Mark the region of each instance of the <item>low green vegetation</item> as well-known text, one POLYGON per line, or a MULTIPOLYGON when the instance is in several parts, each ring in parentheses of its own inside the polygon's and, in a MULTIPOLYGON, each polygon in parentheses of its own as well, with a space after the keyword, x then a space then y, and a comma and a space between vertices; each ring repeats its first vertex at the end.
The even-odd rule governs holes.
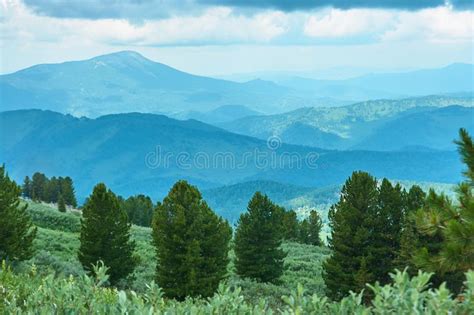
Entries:
POLYGON ((474 310, 474 271, 466 274, 465 290, 460 300, 452 298, 449 291, 443 286, 438 289, 433 289, 428 286, 430 275, 422 272, 411 280, 406 272, 393 274, 393 284, 384 286, 376 285, 367 287, 374 297, 371 305, 363 305, 362 294, 352 294, 338 302, 333 302, 317 294, 309 295, 301 285, 290 294, 281 298, 282 306, 277 310, 272 309, 264 298, 255 303, 246 302, 239 288, 235 289, 222 285, 214 295, 207 299, 187 299, 181 302, 171 299, 166 299, 157 284, 149 283, 146 294, 138 294, 132 291, 119 290, 105 286, 107 279, 106 267, 95 268, 95 279, 85 276, 64 278, 51 275, 44 277, 38 275, 34 268, 24 273, 14 273, 4 264, 0 271, 0 299, 5 302, 0 304, 0 312, 6 314, 20 314, 24 313, 47 314, 208 314, 253 314, 257 315, 278 313, 285 314, 434 314, 471 314, 474 310))

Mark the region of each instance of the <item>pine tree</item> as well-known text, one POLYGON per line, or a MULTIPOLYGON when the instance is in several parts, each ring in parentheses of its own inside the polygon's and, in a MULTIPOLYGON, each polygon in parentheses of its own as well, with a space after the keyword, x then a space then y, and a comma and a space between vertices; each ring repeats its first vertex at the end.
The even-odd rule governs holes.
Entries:
POLYGON ((425 246, 417 258, 419 264, 425 268, 441 272, 465 272, 470 269, 474 269, 474 153, 474 144, 471 138, 465 129, 460 129, 460 139, 457 143, 459 152, 465 165, 467 166, 467 170, 463 172, 467 180, 457 187, 458 204, 453 203, 446 197, 442 195, 438 195, 433 191, 431 191, 424 211, 419 211, 417 215, 417 227, 420 232, 429 237, 437 237, 439 242, 436 250, 425 246))
POLYGON ((66 204, 71 206, 73 207, 77 207, 77 200, 76 200, 74 187, 72 179, 70 177, 66 176, 60 183, 60 188, 61 194, 62 194, 66 204))
POLYGON ((389 273, 394 271, 396 266, 395 261, 400 250, 400 244, 405 203, 405 193, 399 184, 393 186, 388 179, 383 179, 378 191, 377 206, 377 212, 373 214, 370 220, 373 220, 373 228, 371 232, 370 245, 370 256, 373 260, 368 259, 367 263, 376 280, 383 284, 389 283, 391 279, 389 273))
POLYGON ((327 289, 327 295, 331 298, 337 300, 347 295, 351 291, 358 292, 366 286, 361 282, 373 282, 372 266, 368 265, 368 260, 373 261, 370 244, 374 221, 372 217, 377 211, 378 196, 376 179, 364 172, 354 172, 350 178, 344 184, 339 202, 331 207, 329 215, 330 226, 332 230, 328 245, 332 250, 332 255, 323 263, 324 272, 323 276, 327 289))
POLYGON ((300 243, 318 246, 322 245, 322 240, 321 242, 320 234, 322 227, 322 221, 319 215, 316 210, 311 210, 310 215, 299 224, 299 236, 298 240, 300 243))
POLYGON ((309 222, 308 218, 304 218, 299 224, 298 233, 298 242, 302 244, 309 244, 310 242, 309 236, 310 234, 309 222))
POLYGON ((48 180, 46 176, 41 173, 37 172, 32 175, 31 191, 31 198, 36 201, 44 201, 46 198, 46 188, 48 180))
POLYGON ((313 210, 312 210, 308 218, 308 225, 307 244, 318 246, 322 245, 322 242, 320 236, 321 231, 323 224, 322 225, 322 220, 317 211, 313 210))
POLYGON ((267 197, 257 192, 249 202, 246 213, 244 213, 240 216, 235 236, 235 252, 236 258, 235 265, 237 274, 244 278, 254 279, 261 282, 277 282, 283 271, 283 260, 286 255, 280 248, 281 242, 281 234, 278 230, 278 207, 267 197))
POLYGON ((26 198, 31 198, 31 186, 32 184, 30 178, 27 176, 26 176, 23 183, 22 190, 22 196, 26 198))
POLYGON ((418 268, 415 264, 413 258, 419 247, 419 236, 416 230, 415 217, 416 212, 424 207, 426 197, 426 193, 417 185, 413 185, 405 196, 404 217, 403 215, 402 230, 400 240, 400 249, 396 259, 395 260, 396 269, 403 270, 408 267, 408 271, 412 276, 416 275, 418 268))
POLYGON ((30 258, 32 254, 32 243, 36 234, 36 229, 33 225, 26 211, 28 205, 21 206, 20 201, 21 189, 6 173, 4 165, 0 167, 0 260, 6 259, 11 260, 21 260, 30 258))
POLYGON ((229 243, 232 235, 232 231, 228 223, 213 212, 202 198, 201 194, 196 187, 190 185, 185 181, 178 181, 172 188, 161 204, 156 207, 152 222, 154 242, 158 259, 156 274, 156 280, 167 296, 181 300, 188 296, 195 297, 199 296, 206 297, 211 296, 216 290, 220 281, 224 278, 227 272, 229 243))
POLYGON ((60 193, 57 203, 58 207, 58 211, 62 212, 66 212, 66 205, 64 199, 60 193))
POLYGON ((120 207, 117 198, 113 192, 107 189, 104 184, 97 184, 94 189, 83 209, 83 214, 81 222, 80 245, 78 257, 85 270, 91 272, 93 271, 92 266, 100 261, 110 268, 108 272, 110 282, 114 284, 131 273, 136 266, 137 260, 133 255, 135 244, 130 238, 130 225, 126 213, 120 207))
POLYGON ((298 239, 299 233, 299 223, 298 221, 296 212, 295 212, 291 210, 287 211, 284 208, 276 206, 280 209, 281 220, 281 224, 282 238, 286 240, 295 241, 298 239))
POLYGON ((131 223, 134 224, 147 227, 151 227, 151 223, 152 219, 154 206, 152 201, 150 197, 143 195, 139 195, 135 196, 131 196, 125 200, 122 199, 120 203, 123 208, 127 213, 128 216, 131 223))

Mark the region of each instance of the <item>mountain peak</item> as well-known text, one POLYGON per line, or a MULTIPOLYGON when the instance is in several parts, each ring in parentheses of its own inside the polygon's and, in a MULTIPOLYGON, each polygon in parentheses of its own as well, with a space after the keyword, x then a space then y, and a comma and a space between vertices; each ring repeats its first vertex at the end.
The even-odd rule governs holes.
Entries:
POLYGON ((121 51, 102 55, 89 59, 94 62, 115 63, 127 64, 128 63, 149 63, 154 62, 149 59, 145 58, 144 56, 137 52, 133 51, 127 51, 121 51))

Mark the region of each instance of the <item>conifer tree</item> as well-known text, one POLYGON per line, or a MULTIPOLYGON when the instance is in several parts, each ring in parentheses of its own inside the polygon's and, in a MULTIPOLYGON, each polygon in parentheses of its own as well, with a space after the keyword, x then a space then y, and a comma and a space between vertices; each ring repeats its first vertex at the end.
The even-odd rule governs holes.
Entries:
POLYGON ((27 205, 20 205, 20 201, 21 189, 6 173, 4 164, 0 168, 0 260, 6 259, 11 260, 21 260, 30 258, 32 254, 32 243, 36 234, 36 229, 33 225, 26 211, 27 205))
POLYGON ((317 211, 313 210, 311 210, 309 217, 306 219, 308 223, 306 231, 306 242, 304 243, 311 245, 318 246, 322 245, 322 242, 320 236, 321 231, 322 227, 322 220, 317 211))
POLYGON ((199 296, 206 297, 211 296, 216 290, 220 281, 224 278, 227 272, 229 243, 232 235, 232 231, 228 223, 212 211, 203 199, 197 188, 190 185, 185 181, 178 181, 172 188, 161 204, 156 207, 152 222, 154 242, 158 259, 156 274, 156 280, 165 293, 167 297, 174 298, 181 300, 188 296, 195 297, 199 296))
POLYGON ((374 222, 372 217, 377 211, 378 196, 376 179, 365 172, 354 172, 350 178, 344 184, 339 202, 331 207, 329 214, 330 226, 332 230, 328 245, 332 250, 332 255, 323 263, 324 272, 323 276, 327 289, 327 294, 331 299, 339 300, 351 291, 357 292, 365 287, 365 282, 373 282, 374 278, 371 267, 367 260, 372 259, 371 255, 370 240, 374 222))
POLYGON ((31 181, 28 175, 24 179, 24 181, 22 187, 22 196, 26 198, 31 198, 31 181))
POLYGON ((376 280, 383 284, 389 283, 391 279, 389 275, 395 268, 395 261, 400 250, 400 244, 405 203, 405 192, 398 183, 394 187, 390 181, 384 178, 378 190, 377 203, 377 212, 373 214, 369 220, 373 220, 370 241, 370 250, 371 254, 368 258, 367 262, 376 280))
POLYGON ((433 191, 431 191, 424 211, 417 212, 417 229, 426 236, 431 237, 437 236, 439 241, 435 250, 431 249, 426 246, 421 250, 417 258, 420 265, 430 270, 442 272, 466 272, 467 270, 474 269, 474 160, 474 144, 471 138, 465 129, 459 129, 460 140, 456 142, 463 162, 468 167, 463 173, 467 179, 457 187, 458 204, 451 202, 448 198, 443 195, 438 195, 433 191))
POLYGON ((57 203, 58 207, 58 211, 62 212, 66 212, 66 205, 64 199, 60 193, 57 203))
POLYGON ((128 216, 131 223, 134 224, 147 227, 151 227, 151 223, 153 214, 154 206, 152 201, 150 197, 143 195, 139 195, 135 196, 131 196, 125 200, 121 199, 121 204, 128 216))
POLYGON ((396 259, 395 260, 396 269, 403 270, 407 267, 410 275, 416 275, 418 268, 414 263, 413 257, 420 246, 419 243, 419 236, 416 229, 415 218, 415 213, 424 207, 426 197, 426 193, 417 185, 413 185, 405 196, 404 217, 403 215, 402 230, 400 240, 400 249, 396 259))
POLYGON ((44 201, 46 196, 46 186, 48 181, 47 177, 43 174, 38 172, 37 172, 32 175, 31 191, 31 198, 36 201, 44 201))
POLYGON ((131 273, 135 268, 137 261, 133 254, 135 244, 130 238, 130 224, 128 220, 126 212, 120 208, 117 198, 113 192, 107 189, 105 185, 101 183, 95 186, 83 209, 83 215, 81 221, 80 244, 78 256, 79 260, 86 271, 93 272, 92 266, 101 260, 109 269, 108 271, 110 283, 114 284, 131 273))
POLYGON ((281 242, 281 234, 278 230, 278 207, 267 197, 257 192, 248 203, 247 211, 240 216, 235 236, 235 252, 236 258, 235 265, 237 274, 244 278, 254 279, 261 282, 277 282, 283 271, 283 260, 286 255, 280 248, 281 242))
POLYGON ((282 211, 280 211, 281 219, 281 224, 282 238, 286 240, 295 241, 298 239, 299 233, 299 223, 297 217, 297 213, 292 210, 286 211, 284 208, 276 206, 282 211))
POLYGON ((60 183, 60 188, 61 194, 62 194, 66 204, 71 206, 73 207, 77 207, 77 200, 76 200, 74 187, 72 179, 68 176, 66 176, 60 183))

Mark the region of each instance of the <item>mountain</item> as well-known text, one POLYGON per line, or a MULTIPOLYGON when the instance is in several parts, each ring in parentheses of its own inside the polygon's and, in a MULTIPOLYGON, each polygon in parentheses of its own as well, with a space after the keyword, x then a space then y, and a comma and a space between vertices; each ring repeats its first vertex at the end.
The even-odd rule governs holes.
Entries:
POLYGON ((339 99, 360 101, 379 98, 399 98, 411 96, 418 96, 434 94, 446 94, 460 92, 468 92, 472 95, 474 88, 474 65, 470 64, 455 63, 442 68, 428 69, 399 73, 383 73, 371 74, 343 80, 320 80, 298 77, 290 77, 278 80, 276 82, 287 87, 302 91, 311 91, 320 97, 335 97, 339 99))
POLYGON ((321 187, 342 183, 355 170, 366 170, 378 177, 384 177, 420 181, 455 182, 460 181, 461 165, 456 151, 414 151, 392 152, 358 151, 332 151, 265 141, 237 134, 194 120, 180 121, 161 115, 132 113, 103 116, 95 119, 79 118, 50 111, 32 110, 0 112, 0 161, 5 163, 12 177, 21 182, 24 176, 40 171, 49 176, 71 176, 75 181, 79 198, 83 199, 97 182, 104 182, 122 196, 141 193, 147 194, 156 200, 164 196, 172 184, 179 179, 186 179, 203 190, 246 181, 269 180, 298 186, 321 187))
POLYGON ((208 111, 224 105, 240 104, 264 113, 273 113, 300 107, 302 103, 308 106, 319 104, 317 99, 305 98, 304 94, 268 81, 256 80, 243 83, 238 83, 189 74, 160 63, 150 60, 135 52, 125 51, 100 56, 87 60, 66 62, 58 64, 41 64, 10 74, 0 75, 0 96, 3 110, 30 109, 34 108, 49 110, 81 116, 95 117, 106 114, 130 112, 162 113, 171 114, 186 111, 208 111))
POLYGON ((273 136, 279 136, 283 142, 332 149, 367 148, 374 150, 400 149, 404 146, 423 145, 435 148, 454 149, 452 145, 452 139, 460 127, 474 128, 472 121, 474 101, 473 97, 455 96, 427 96, 397 100, 377 100, 362 102, 334 108, 304 108, 277 115, 257 116, 246 117, 219 125, 230 131, 263 139, 273 136), (435 133, 425 132, 424 127, 439 130, 438 134, 443 135, 440 139, 425 140, 435 133), (376 137, 377 133, 384 134, 384 130, 388 130, 387 138, 379 136, 379 141, 369 139, 376 137), (452 105, 460 105, 447 110, 436 109, 452 105), (427 112, 431 118, 426 121, 421 112, 427 112), (386 139, 394 139, 391 148, 386 139), (405 116, 413 115, 405 121, 405 116), (452 137, 448 142, 446 137, 452 137), (403 125, 403 129, 396 127, 403 125))
POLYGON ((174 118, 184 120, 189 119, 193 119, 212 124, 221 123, 250 116, 261 115, 262 113, 253 110, 245 106, 241 105, 224 105, 210 111, 205 112, 193 111, 178 113, 172 116, 174 118))
POLYGON ((402 150, 408 148, 431 148, 439 150, 449 150, 454 147, 453 140, 453 135, 462 127, 468 129, 471 133, 474 132, 474 108, 467 108, 455 105, 443 108, 429 108, 422 112, 408 113, 398 116, 394 119, 387 122, 373 131, 371 135, 364 139, 354 147, 358 149, 375 150, 402 150))

